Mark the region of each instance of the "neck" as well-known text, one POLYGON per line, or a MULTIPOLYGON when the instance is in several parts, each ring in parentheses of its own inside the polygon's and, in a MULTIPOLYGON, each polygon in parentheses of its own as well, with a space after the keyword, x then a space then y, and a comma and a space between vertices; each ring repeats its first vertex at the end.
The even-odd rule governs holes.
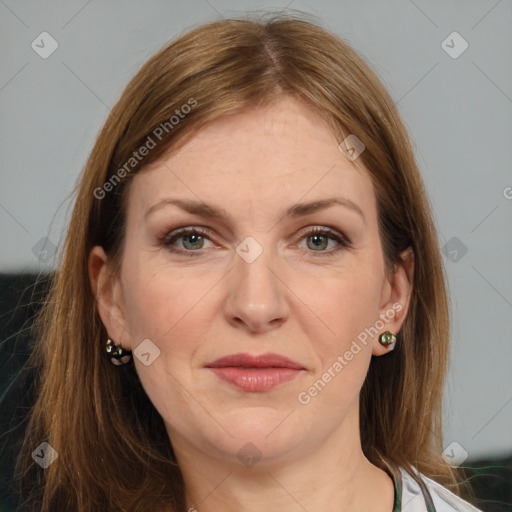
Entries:
POLYGON ((283 512, 320 510, 390 512, 393 507, 394 492, 392 480, 386 473, 370 463, 363 454, 359 439, 358 424, 356 421, 357 432, 349 432, 347 428, 341 428, 336 432, 331 433, 319 444, 310 444, 300 453, 288 454, 273 460, 263 458, 251 467, 246 467, 238 461, 220 457, 207 457, 193 447, 180 442, 175 450, 185 483, 187 502, 187 511, 210 512, 238 512, 242 510, 249 512, 266 512, 274 509, 283 512))

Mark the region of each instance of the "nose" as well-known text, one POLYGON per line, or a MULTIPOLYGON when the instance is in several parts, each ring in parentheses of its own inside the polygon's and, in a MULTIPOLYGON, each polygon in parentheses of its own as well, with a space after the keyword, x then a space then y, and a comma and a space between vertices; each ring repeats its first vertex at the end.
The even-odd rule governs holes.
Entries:
POLYGON ((233 270, 228 274, 228 293, 225 303, 225 313, 228 323, 238 328, 242 328, 253 333, 263 333, 280 327, 287 319, 289 315, 289 308, 286 298, 287 288, 277 270, 278 266, 270 253, 264 251, 256 260, 249 263, 236 254, 233 270))

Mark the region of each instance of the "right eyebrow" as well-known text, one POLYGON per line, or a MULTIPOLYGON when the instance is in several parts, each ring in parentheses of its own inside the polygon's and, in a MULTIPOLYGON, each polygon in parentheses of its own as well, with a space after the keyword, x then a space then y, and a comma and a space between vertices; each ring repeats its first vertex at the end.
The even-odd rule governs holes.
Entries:
POLYGON ((144 214, 145 219, 150 214, 168 204, 174 205, 191 214, 219 220, 223 220, 231 218, 229 214, 223 208, 211 205, 200 201, 169 198, 165 198, 152 205, 144 214))

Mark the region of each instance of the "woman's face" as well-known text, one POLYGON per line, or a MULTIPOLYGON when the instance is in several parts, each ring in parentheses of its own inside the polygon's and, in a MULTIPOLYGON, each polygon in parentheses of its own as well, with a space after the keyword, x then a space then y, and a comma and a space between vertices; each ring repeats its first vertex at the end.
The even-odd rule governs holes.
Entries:
MULTIPOLYGON (((273 105, 219 119, 201 131, 179 151, 156 162, 134 177, 128 197, 126 236, 120 272, 116 281, 107 283, 107 272, 96 271, 99 289, 109 290, 99 302, 102 318, 112 339, 134 351, 135 367, 146 392, 164 420, 172 442, 178 453, 195 450, 240 464, 251 457, 269 462, 302 457, 333 436, 358 441, 358 397, 372 356, 387 352, 378 342, 378 334, 387 330, 397 333, 406 311, 410 288, 404 267, 387 280, 378 230, 376 201, 370 176, 346 158, 327 124, 302 104, 286 97, 273 105)), ((101 248, 95 248, 91 260, 92 275, 106 260, 101 248)))

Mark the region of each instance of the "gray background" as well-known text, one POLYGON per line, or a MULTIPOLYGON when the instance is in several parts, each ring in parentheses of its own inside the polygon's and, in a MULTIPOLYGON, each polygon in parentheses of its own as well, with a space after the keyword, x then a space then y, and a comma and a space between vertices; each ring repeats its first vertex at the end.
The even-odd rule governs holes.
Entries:
POLYGON ((305 2, 300 0, 270 3, 226 0, 160 1, 24 1, 0 0, 0 178, 0 270, 12 272, 47 270, 55 265, 54 253, 62 239, 71 204, 70 194, 98 131, 127 82, 149 56, 169 40, 200 23, 253 11, 296 9, 318 16, 317 22, 349 41, 371 64, 391 92, 408 127, 433 206, 449 280, 453 319, 452 359, 445 400, 445 442, 451 457, 462 459, 466 450, 471 458, 512 453, 512 235, 512 62, 512 3, 508 0, 394 0, 305 2), (45 60, 30 46, 46 31, 58 42, 58 49, 45 60), (455 30, 469 45, 457 59, 447 54, 461 51, 463 41, 452 37, 441 43, 455 30))

